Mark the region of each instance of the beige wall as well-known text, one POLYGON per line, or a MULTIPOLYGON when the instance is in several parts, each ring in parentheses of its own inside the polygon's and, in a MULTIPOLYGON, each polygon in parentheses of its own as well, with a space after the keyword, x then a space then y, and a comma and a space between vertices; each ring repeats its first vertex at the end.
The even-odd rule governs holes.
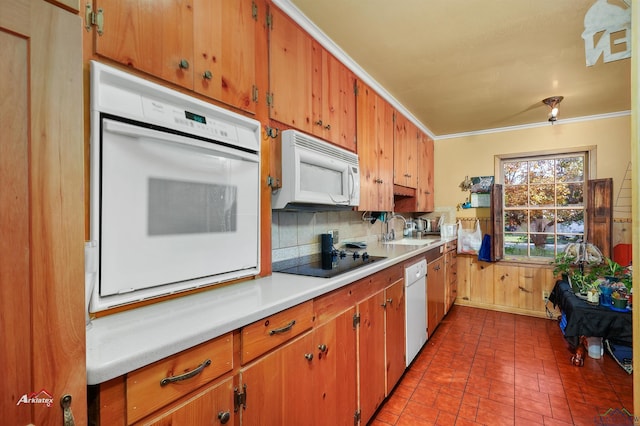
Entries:
MULTIPOLYGON (((630 116, 619 117, 563 124, 561 120, 555 124, 532 128, 438 140, 435 143, 435 206, 455 206, 465 201, 470 193, 461 191, 458 186, 466 177, 494 175, 494 156, 508 154, 533 152, 537 151, 592 146, 596 146, 596 169, 593 178, 605 178, 612 177, 614 181, 614 217, 627 219, 631 217, 631 200, 618 198, 630 160, 630 116)), ((489 215, 488 209, 472 209, 460 209, 457 213, 458 217, 485 217, 489 215)), ((626 184, 630 184, 630 173, 626 184)))

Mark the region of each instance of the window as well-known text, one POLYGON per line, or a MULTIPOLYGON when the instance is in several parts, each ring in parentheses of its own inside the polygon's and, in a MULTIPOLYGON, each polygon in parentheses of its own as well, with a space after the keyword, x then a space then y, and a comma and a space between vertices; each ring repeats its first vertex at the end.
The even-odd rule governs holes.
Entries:
POLYGON ((504 188, 503 223, 504 255, 513 258, 551 258, 564 250, 566 244, 584 239, 585 229, 585 211, 587 196, 587 174, 588 160, 586 151, 560 154, 512 158, 501 158, 500 163, 501 180, 504 188))

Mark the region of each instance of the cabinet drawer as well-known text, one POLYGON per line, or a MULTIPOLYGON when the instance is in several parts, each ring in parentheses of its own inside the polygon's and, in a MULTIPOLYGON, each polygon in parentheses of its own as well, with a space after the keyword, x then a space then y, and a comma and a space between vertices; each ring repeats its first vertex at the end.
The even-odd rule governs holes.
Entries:
POLYGON ((127 404, 127 419, 129 424, 134 422, 229 371, 233 369, 233 345, 232 332, 137 370, 128 374, 126 380, 127 404))
POLYGON ((241 333, 242 345, 242 363, 244 364, 254 359, 306 330, 310 329, 313 325, 314 320, 313 307, 313 301, 308 301, 253 323, 243 328, 241 333))
POLYGON ((457 250, 457 240, 452 240, 445 243, 445 251, 456 250, 457 250))

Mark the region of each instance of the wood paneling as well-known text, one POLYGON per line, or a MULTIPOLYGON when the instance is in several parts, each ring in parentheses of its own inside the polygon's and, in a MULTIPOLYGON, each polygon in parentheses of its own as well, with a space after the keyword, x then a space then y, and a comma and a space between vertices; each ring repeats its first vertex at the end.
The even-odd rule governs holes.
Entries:
POLYGON ((0 158, 0 177, 2 212, 0 216, 0 297, 3 336, 18 336, 0 350, 0 362, 11 367, 1 386, 0 412, 6 424, 53 424, 62 422, 60 398, 67 393, 72 396, 71 408, 77 424, 86 424, 86 380, 85 361, 83 175, 82 112, 82 90, 81 21, 79 17, 52 4, 38 0, 0 1, 0 67, 4 80, 0 85, 2 96, 0 115, 2 130, 2 154, 0 158), (17 404, 20 396, 45 391, 54 399, 52 408, 42 404, 17 404))

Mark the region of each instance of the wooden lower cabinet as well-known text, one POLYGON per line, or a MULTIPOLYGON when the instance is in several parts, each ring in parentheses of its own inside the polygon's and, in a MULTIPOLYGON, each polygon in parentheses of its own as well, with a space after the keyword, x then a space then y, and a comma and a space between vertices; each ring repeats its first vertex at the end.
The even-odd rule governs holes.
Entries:
POLYGON ((214 384, 201 391, 197 392, 191 397, 173 407, 162 412, 146 420, 136 423, 136 426, 183 426, 228 424, 232 426, 235 422, 233 382, 233 376, 214 384))
POLYGON ((247 366, 241 369, 240 376, 241 385, 247 396, 246 406, 242 410, 241 425, 353 425, 357 406, 356 401, 356 365, 355 330, 353 326, 353 315, 355 310, 351 308, 340 315, 247 366))
POLYGON ((457 246, 455 241, 448 243, 447 244, 445 255, 445 282, 446 286, 445 291, 445 315, 451 309, 457 297, 457 246))
POLYGON ((386 387, 385 382, 385 345, 384 312, 385 292, 381 290, 358 304, 357 308, 360 320, 358 335, 359 368, 359 384, 360 404, 361 424, 366 424, 385 398, 386 387))
POLYGON ((444 256, 441 256, 436 259, 428 263, 427 282, 427 322, 428 338, 430 338, 445 314, 445 275, 444 256))
POLYGON ((388 287, 369 297, 357 305, 360 321, 358 342, 359 348, 359 384, 361 424, 366 424, 397 383, 405 369, 405 302, 404 279, 400 278, 388 287))

